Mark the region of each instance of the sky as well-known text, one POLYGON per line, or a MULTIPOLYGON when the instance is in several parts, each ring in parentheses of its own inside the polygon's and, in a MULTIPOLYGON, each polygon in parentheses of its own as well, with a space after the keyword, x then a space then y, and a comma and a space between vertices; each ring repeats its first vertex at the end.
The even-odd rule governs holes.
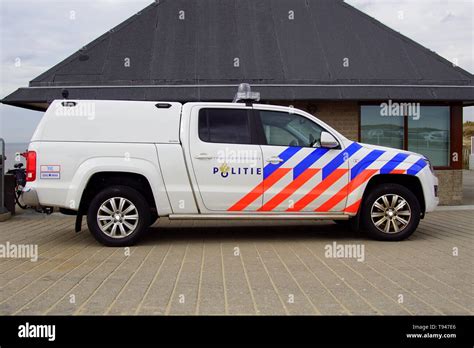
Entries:
MULTIPOLYGON (((148 5, 153 0, 0 0, 0 99, 19 88, 28 86, 28 82, 148 5)), ((346 2, 414 40, 470 72, 474 74, 474 0, 346 0, 346 2)), ((28 142, 43 113, 7 106, 0 104, 0 137, 5 138, 7 142, 28 142)), ((474 121, 474 107, 464 108, 465 120, 474 121)))

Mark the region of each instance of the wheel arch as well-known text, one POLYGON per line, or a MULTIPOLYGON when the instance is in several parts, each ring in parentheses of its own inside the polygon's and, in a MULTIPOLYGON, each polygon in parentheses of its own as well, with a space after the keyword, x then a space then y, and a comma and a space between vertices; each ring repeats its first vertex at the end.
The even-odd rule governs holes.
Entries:
POLYGON ((385 184, 398 184, 403 186, 409 189, 416 197, 420 205, 420 210, 422 214, 420 218, 424 218, 426 207, 425 197, 423 192, 423 188, 420 180, 417 176, 406 174, 377 174, 370 179, 367 184, 362 198, 363 203, 372 188, 378 185, 385 184))
MULTIPOLYGON (((66 208, 72 209, 81 212, 83 199, 88 196, 84 194, 91 183, 97 180, 97 176, 108 177, 114 176, 117 177, 124 176, 130 179, 133 175, 135 179, 139 177, 144 181, 147 181, 153 195, 153 204, 160 215, 164 216, 171 213, 171 207, 160 168, 158 163, 154 163, 151 161, 140 158, 131 158, 127 160, 118 161, 116 157, 97 157, 88 159, 81 164, 76 171, 70 183, 64 206, 66 208)), ((133 187, 133 179, 126 182, 133 187)), ((99 186, 99 189, 103 188, 99 186)))
POLYGON ((131 187, 141 193, 145 198, 152 212, 157 212, 157 207, 152 188, 148 179, 142 174, 130 172, 123 172, 105 171, 94 173, 88 180, 82 193, 79 206, 79 211, 82 213, 86 213, 90 203, 94 196, 104 188, 111 186, 118 185, 131 187))

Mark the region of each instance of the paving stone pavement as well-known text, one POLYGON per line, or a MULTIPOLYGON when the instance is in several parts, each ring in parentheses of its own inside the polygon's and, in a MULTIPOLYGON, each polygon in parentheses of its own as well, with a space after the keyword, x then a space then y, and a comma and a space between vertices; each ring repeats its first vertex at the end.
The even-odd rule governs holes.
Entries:
POLYGON ((333 222, 255 221, 171 221, 164 219, 152 227, 146 237, 136 246, 129 248, 106 248, 97 243, 84 226, 83 233, 74 233, 74 218, 55 214, 49 216, 21 214, 8 221, 0 223, 0 245, 38 244, 38 260, 34 262, 25 258, 0 258, 0 315, 121 315, 125 314, 150 315, 340 315, 344 314, 393 315, 474 314, 474 210, 460 211, 441 211, 429 214, 409 240, 401 242, 377 242, 351 232, 333 222), (335 246, 354 245, 365 252, 357 257, 328 258, 327 250, 335 246))

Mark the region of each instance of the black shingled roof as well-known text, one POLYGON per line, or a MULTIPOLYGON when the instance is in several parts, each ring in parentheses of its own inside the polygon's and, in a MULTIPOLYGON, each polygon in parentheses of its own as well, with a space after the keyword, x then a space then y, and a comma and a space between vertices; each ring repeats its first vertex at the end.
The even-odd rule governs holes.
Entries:
POLYGON ((261 92, 262 100, 382 100, 459 101, 467 105, 474 103, 474 75, 454 66, 448 61, 340 0, 162 0, 157 1, 30 82, 29 88, 21 88, 2 100, 6 104, 42 110, 48 102, 60 98, 63 89, 68 89, 70 99, 164 100, 175 101, 231 101, 239 83, 248 82, 261 92), (130 58, 130 68, 124 65, 125 58, 130 58), (179 20, 180 11, 184 11, 185 20, 179 20), (289 10, 294 12, 294 20, 289 20, 289 10), (344 58, 349 58, 349 67, 344 66, 344 58), (239 67, 234 66, 235 58, 239 58, 239 67))

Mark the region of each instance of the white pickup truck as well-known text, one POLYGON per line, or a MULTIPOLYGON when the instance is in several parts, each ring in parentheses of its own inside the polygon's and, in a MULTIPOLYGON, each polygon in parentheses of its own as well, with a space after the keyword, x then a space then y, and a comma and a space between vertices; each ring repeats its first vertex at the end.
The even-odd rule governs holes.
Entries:
POLYGON ((434 210, 438 203, 437 192, 438 181, 428 160, 422 155, 395 149, 363 144, 349 140, 328 125, 306 112, 292 108, 246 102, 227 103, 207 102, 194 103, 88 100, 57 100, 50 105, 32 138, 27 155, 27 183, 23 190, 22 199, 29 206, 47 209, 60 208, 62 212, 77 215, 76 231, 80 230, 82 216, 86 214, 89 230, 98 241, 109 246, 126 246, 136 242, 158 218, 185 219, 329 219, 363 230, 378 240, 401 240, 411 235, 425 214, 434 210))

